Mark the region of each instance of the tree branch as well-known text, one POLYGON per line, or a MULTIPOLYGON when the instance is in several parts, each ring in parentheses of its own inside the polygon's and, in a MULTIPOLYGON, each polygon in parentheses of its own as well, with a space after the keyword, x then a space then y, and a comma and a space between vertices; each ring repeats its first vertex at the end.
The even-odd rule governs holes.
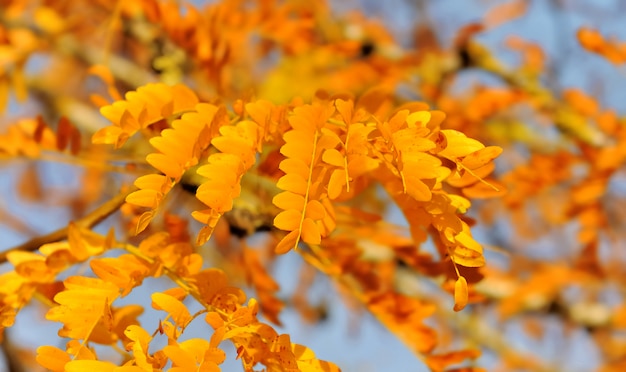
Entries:
MULTIPOLYGON (((120 193, 109 200, 84 217, 75 222, 82 227, 90 228, 98 224, 119 209, 123 204, 127 195, 131 193, 135 189, 130 189, 120 193)), ((19 251, 34 251, 43 245, 65 239, 67 237, 68 227, 66 226, 45 235, 36 237, 24 243, 9 249, 0 253, 0 264, 7 262, 7 257, 10 252, 19 251)))

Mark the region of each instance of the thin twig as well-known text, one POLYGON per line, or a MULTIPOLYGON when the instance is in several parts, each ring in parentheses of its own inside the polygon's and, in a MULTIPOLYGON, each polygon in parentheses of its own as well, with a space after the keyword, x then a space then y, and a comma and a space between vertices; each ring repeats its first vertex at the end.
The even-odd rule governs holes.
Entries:
MULTIPOLYGON (((76 221, 76 225, 83 227, 90 228, 98 224, 119 209, 125 201, 127 195, 135 190, 131 189, 120 193, 112 198, 84 217, 76 221)), ((65 239, 68 233, 68 227, 66 226, 45 235, 36 237, 24 243, 9 249, 0 253, 0 264, 7 262, 7 257, 10 252, 21 251, 34 251, 45 244, 56 242, 65 239)))

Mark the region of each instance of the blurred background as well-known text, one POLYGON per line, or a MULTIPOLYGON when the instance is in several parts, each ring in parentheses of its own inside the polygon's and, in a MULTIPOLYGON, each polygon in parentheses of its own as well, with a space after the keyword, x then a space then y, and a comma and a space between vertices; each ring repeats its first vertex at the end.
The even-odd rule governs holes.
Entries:
MULTIPOLYGON (((490 11, 506 2, 491 0, 389 0, 329 1, 331 12, 339 19, 351 19, 356 10, 391 32, 392 40, 372 33, 362 40, 361 54, 378 54, 393 59, 410 49, 421 69, 415 76, 420 85, 425 79, 422 74, 441 74, 447 63, 456 64, 454 79, 438 94, 412 86, 410 81, 398 85, 398 94, 407 99, 428 101, 432 108, 446 110, 454 106, 440 97, 447 95, 458 97, 474 94, 476 87, 510 87, 505 77, 474 63, 472 53, 461 49, 462 29, 473 23, 488 23, 489 27, 470 36, 499 63, 497 71, 518 73, 529 54, 520 53, 526 42, 536 46, 533 50, 543 67, 535 79, 559 100, 564 90, 575 87, 594 98, 601 107, 612 108, 619 117, 625 114, 624 88, 626 81, 624 64, 612 64, 604 58, 584 50, 576 38, 580 27, 589 27, 618 40, 626 40, 626 2, 618 0, 527 0, 520 16, 503 16, 501 21, 490 11), (433 50, 440 54, 430 62, 419 59, 433 50)), ((407 291, 436 297, 447 310, 438 313, 430 324, 437 329, 442 324, 468 336, 470 344, 483 348, 483 354, 475 364, 488 370, 515 370, 502 364, 503 349, 496 348, 489 340, 520 353, 541 359, 545 370, 580 372, 598 370, 609 361, 620 361, 620 355, 607 353, 608 348, 618 348, 621 334, 607 347, 602 320, 614 316, 623 302, 624 289, 621 274, 615 273, 604 287, 596 282, 594 289, 559 286, 545 298, 536 293, 538 305, 499 321, 497 306, 471 307, 460 313, 452 312, 453 299, 425 279, 408 275, 401 283, 407 291)), ((303 321, 302 314, 288 308, 281 314, 279 332, 289 333, 293 342, 308 345, 320 359, 333 361, 345 371, 428 371, 423 363, 393 335, 326 278, 310 272, 311 288, 307 298, 317 311, 314 322, 303 321)), ((567 279, 583 247, 577 242, 580 223, 523 224, 513 216, 485 202, 469 213, 479 222, 473 229, 476 240, 484 244, 488 265, 497 268, 496 280, 487 282, 485 292, 506 291, 511 280, 549 280, 563 272, 567 279), (533 277, 532 273, 539 273, 535 262, 545 262, 567 269, 541 272, 543 276, 533 277), (515 225, 528 227, 533 233, 520 232, 515 225), (497 275, 509 269, 514 273, 506 277, 497 275), (512 270, 518 264, 528 269, 512 270)), ((0 250, 6 250, 35 236, 57 229, 91 205, 76 205, 87 169, 52 161, 35 162, 26 159, 0 162, 0 250), (31 196, 15 185, 27 181, 35 178, 46 188, 31 196)), ((499 163, 500 175, 513 168, 516 160, 525 159, 539 147, 553 146, 579 152, 559 131, 520 133, 518 127, 502 124, 488 128, 466 127, 473 131, 487 130, 485 138, 495 144, 506 141, 510 154, 499 163)), ((7 331, 11 352, 29 354, 45 340, 54 339, 59 325, 41 322, 46 309, 33 304, 21 312, 15 326, 7 331)), ((291 299, 301 280, 302 258, 293 253, 277 258, 273 268, 277 282, 281 285, 280 298, 291 299)), ((307 92, 306 79, 291 78, 291 86, 285 86, 283 73, 292 74, 294 70, 273 71, 261 90, 269 96, 278 90, 286 94, 307 92)), ((11 94, 8 108, 0 118, 0 130, 19 118, 36 115, 41 107, 36 102, 37 96, 19 104, 11 94)), ((614 239, 600 244, 601 265, 606 264, 626 248, 624 240, 614 239)), ((611 177, 609 190, 617 207, 626 194, 622 171, 611 177)), ((513 115, 524 124, 542 119, 519 109, 489 120, 506 124, 513 115)), ((50 60, 44 55, 35 55, 27 62, 26 75, 40 73, 50 60)), ((231 349, 223 371, 240 371, 240 362, 234 359, 235 352, 231 349)), ((133 181, 133 175, 111 175, 104 186, 133 181)), ((390 220, 399 225, 407 225, 400 213, 392 208, 387 211, 390 220)), ((619 215, 609 222, 617 237, 625 229, 619 215)), ((93 129, 107 124, 103 118, 87 113, 93 129)), ((169 287, 166 281, 153 280, 148 283, 148 289, 169 287)), ((160 315, 148 311, 142 321, 155 323, 160 315)), ((344 21, 348 33, 375 32, 351 27, 349 21, 344 21)), ((206 337, 205 330, 189 329, 190 336, 206 337)), ((183 205, 190 202, 182 193, 174 198, 183 205)), ((99 231, 106 231, 116 221, 99 226, 99 231)), ((589 135, 573 131, 585 142, 589 135)), ((193 1, 198 7, 208 2, 193 1)), ((469 114, 461 110, 456 117, 469 114)), ((551 171, 537 167, 537 172, 551 171)))

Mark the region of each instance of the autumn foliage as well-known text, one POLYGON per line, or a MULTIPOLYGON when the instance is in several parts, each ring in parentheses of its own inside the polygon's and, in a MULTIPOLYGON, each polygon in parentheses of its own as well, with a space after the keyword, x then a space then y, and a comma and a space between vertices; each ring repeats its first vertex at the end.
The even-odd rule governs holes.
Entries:
MULTIPOLYGON (((519 347, 515 339, 560 340, 577 331, 596 356, 584 366, 607 372, 626 369, 623 234, 623 171, 626 158, 626 127, 622 116, 588 91, 546 83, 550 61, 540 46, 519 36, 508 37, 504 46, 519 57, 517 65, 505 64, 480 38, 527 16, 531 1, 494 2, 477 21, 458 26, 450 43, 438 39, 437 30, 423 14, 402 37, 411 42, 401 43, 388 27, 361 11, 339 12, 325 1, 223 0, 200 5, 170 0, 68 1, 0 0, 0 156, 6 169, 17 169, 10 178, 13 197, 4 195, 0 223, 26 238, 0 252, 0 323, 7 363, 20 368, 60 371, 219 371, 227 357, 239 360, 244 371, 340 371, 340 362, 320 360, 312 349, 293 341, 281 326, 284 309, 297 310, 303 322, 324 322, 307 294, 317 277, 326 277, 337 290, 331 301, 343 301, 357 314, 365 310, 416 354, 416 363, 431 371, 566 370, 563 354, 545 355, 519 347), (40 322, 58 324, 58 338, 42 340, 36 349, 12 356, 11 346, 21 335, 13 331, 32 307, 39 309, 40 322), (69 216, 45 231, 32 228, 9 204, 32 203, 47 211, 60 206, 69 216), (274 267, 283 255, 298 255, 304 264, 290 272, 297 291, 286 296, 274 267), (70 194, 49 185, 41 165, 70 164, 74 180, 65 180, 62 188, 78 185, 70 194), (485 74, 470 84, 458 83, 471 74, 485 74), (157 314, 158 322, 146 321, 145 313, 157 314)), ((566 36, 609 69, 624 68, 626 43, 588 26, 566 36)), ((423 13, 427 2, 416 2, 423 13)))

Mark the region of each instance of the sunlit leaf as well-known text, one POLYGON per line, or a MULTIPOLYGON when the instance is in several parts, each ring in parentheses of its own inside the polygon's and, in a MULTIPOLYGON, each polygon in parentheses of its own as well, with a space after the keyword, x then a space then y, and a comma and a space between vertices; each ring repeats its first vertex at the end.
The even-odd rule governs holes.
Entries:
POLYGON ((454 311, 459 311, 463 309, 467 305, 468 299, 468 292, 467 281, 463 276, 459 276, 455 283, 454 290, 454 311))

